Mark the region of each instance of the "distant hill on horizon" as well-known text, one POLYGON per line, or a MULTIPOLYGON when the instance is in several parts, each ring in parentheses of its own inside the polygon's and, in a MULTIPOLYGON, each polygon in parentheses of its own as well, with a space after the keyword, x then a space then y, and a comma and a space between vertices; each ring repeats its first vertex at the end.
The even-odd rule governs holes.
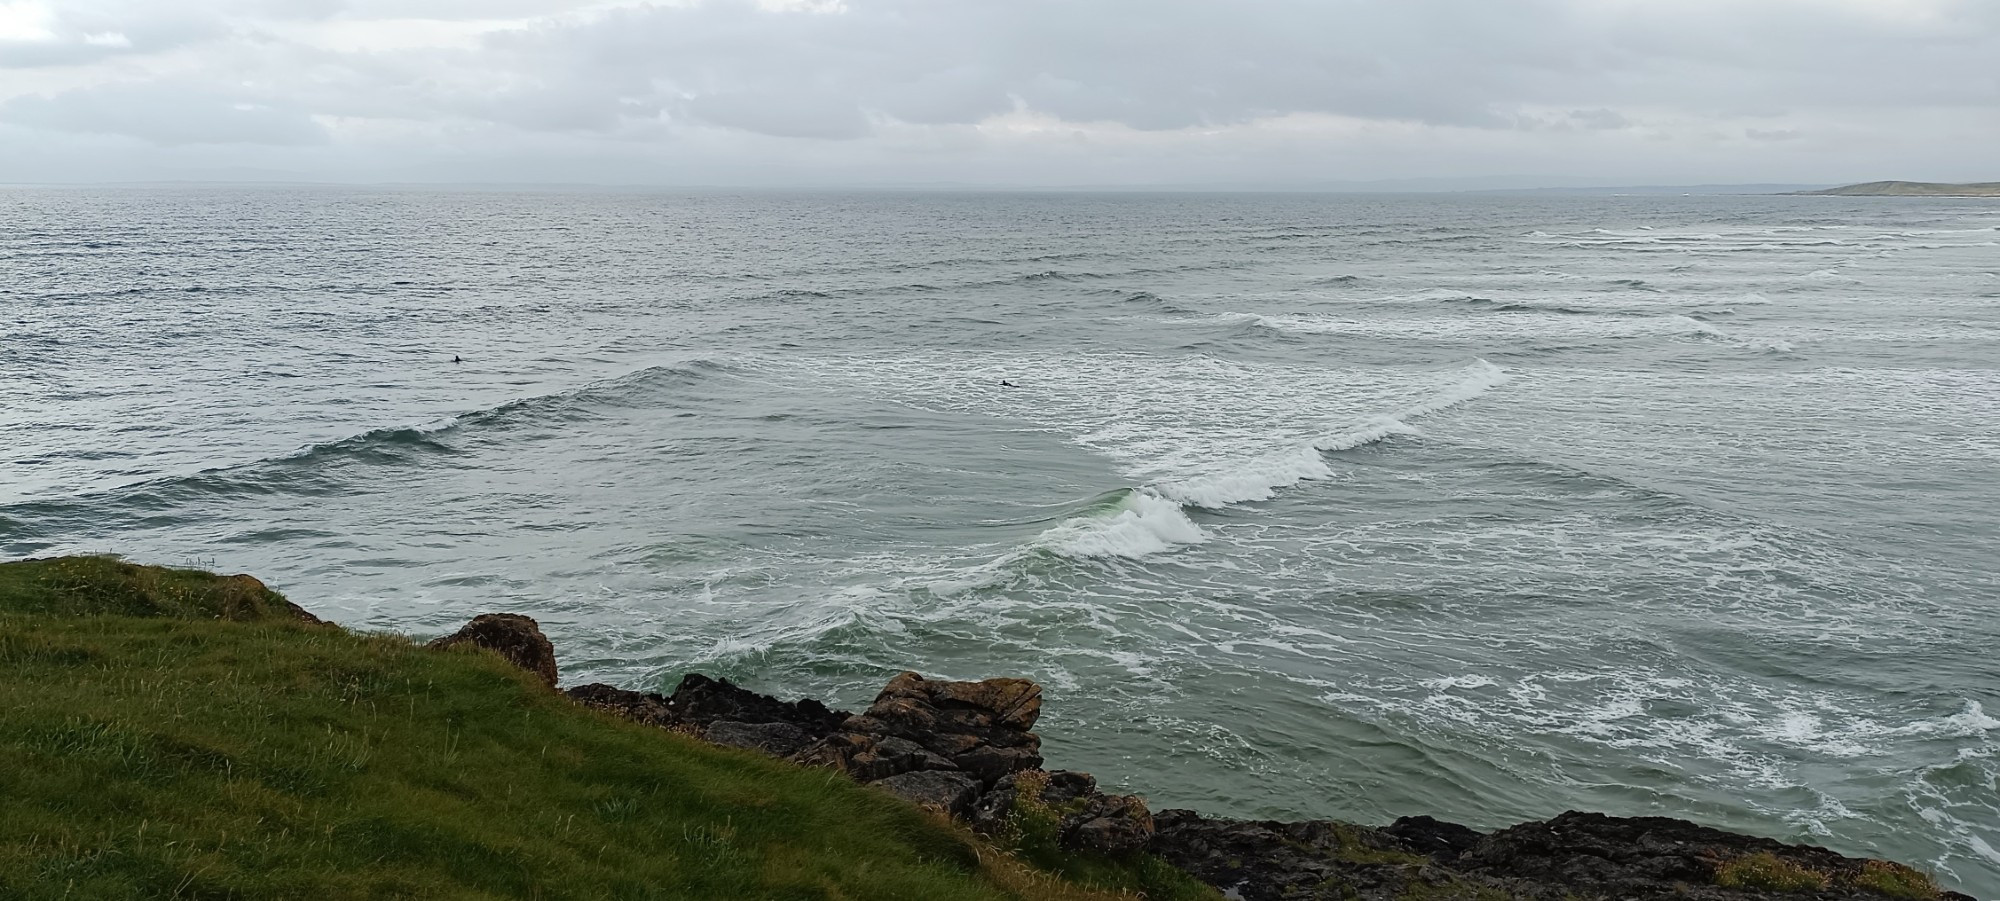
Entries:
POLYGON ((1953 196, 2000 197, 2000 182, 1972 183, 1955 184, 1900 181, 1878 181, 1825 189, 1793 192, 1802 195, 1845 196, 1953 196))

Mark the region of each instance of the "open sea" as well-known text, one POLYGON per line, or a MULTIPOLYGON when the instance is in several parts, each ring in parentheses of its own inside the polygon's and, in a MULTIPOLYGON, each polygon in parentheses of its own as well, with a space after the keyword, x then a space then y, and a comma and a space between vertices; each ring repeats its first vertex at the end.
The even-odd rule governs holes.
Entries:
POLYGON ((255 574, 322 616, 359 628, 439 635, 484 611, 536 616, 557 646, 565 681, 667 689, 689 670, 858 708, 893 674, 1030 677, 1046 685, 1045 754, 1152 801, 1221 815, 1368 821, 1421 812, 1487 829, 1571 809, 1660 815, 1918 864, 1975 896, 2000 897, 2000 201, 1890 198, 499 192, 306 188, 0 189, 0 557, 91 552, 255 574))

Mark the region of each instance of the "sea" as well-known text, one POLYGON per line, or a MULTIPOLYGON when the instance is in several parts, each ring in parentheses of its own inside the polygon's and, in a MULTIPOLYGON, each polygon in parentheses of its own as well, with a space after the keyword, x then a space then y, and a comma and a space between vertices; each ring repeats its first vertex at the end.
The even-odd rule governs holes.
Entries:
POLYGON ((1027 677, 1045 686, 1044 754, 1165 806, 1238 817, 1381 822, 1420 813, 1488 829, 1573 809, 1668 817, 1911 863, 1976 896, 2000 897, 2000 201, 1820 197, 464 190, 189 186, 0 189, 0 557, 95 553, 254 574, 321 616, 356 628, 434 637, 485 611, 533 615, 557 646, 564 680, 668 691, 688 671, 859 709, 899 670, 946 678, 1027 677))

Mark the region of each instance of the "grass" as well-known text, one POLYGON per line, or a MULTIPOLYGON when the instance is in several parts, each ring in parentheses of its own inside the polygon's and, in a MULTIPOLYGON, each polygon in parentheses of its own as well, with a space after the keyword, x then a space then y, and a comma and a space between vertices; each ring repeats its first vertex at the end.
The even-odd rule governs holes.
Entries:
POLYGON ((1046 803, 1042 795, 1047 786, 1046 774, 1028 773, 1016 776, 1016 795, 1014 807, 1000 841, 1016 858, 1038 869, 1087 887, 1137 895, 1153 901, 1208 901, 1222 897, 1215 890, 1152 855, 1138 854, 1129 859, 1115 859, 1063 850, 1059 843, 1061 820, 1083 802, 1074 800, 1065 808, 1046 803))
POLYGON ((1783 859, 1770 852, 1759 852, 1724 861, 1716 869, 1715 882, 1722 887, 1787 892, 1814 892, 1824 890, 1836 883, 1910 901, 1932 901, 1942 896, 1943 891, 1934 878, 1907 866, 1884 860, 1867 860, 1856 870, 1832 874, 1783 859))
MULTIPOLYGON (((952 824, 842 778, 628 723, 577 707, 489 652, 430 652, 401 637, 359 635, 298 621, 283 598, 251 580, 88 557, 0 565, 0 898, 265 898, 1052 899, 1082 901, 1133 899, 1155 881, 1154 864, 1004 854, 952 824)), ((1152 899, 1205 897, 1147 892, 1152 899)))
POLYGON ((1932 877, 1907 866, 1883 860, 1869 860, 1863 864, 1860 874, 1852 879, 1854 885, 1872 890, 1891 897, 1927 901, 1941 897, 1942 889, 1932 877))
POLYGON ((1737 857, 1718 865, 1715 877, 1716 884, 1729 888, 1785 892, 1806 892, 1826 889, 1831 883, 1830 876, 1787 860, 1767 851, 1737 857))

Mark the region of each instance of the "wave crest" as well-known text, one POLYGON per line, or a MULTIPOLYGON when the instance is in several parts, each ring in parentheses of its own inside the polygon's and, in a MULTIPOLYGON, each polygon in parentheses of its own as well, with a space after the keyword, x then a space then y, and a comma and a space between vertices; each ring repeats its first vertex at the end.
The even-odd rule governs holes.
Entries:
POLYGON ((1221 471, 1131 488, 1117 505, 1070 518, 1038 536, 1033 545, 1069 558, 1142 558, 1206 540, 1207 536, 1189 514, 1192 509, 1220 509, 1243 503, 1269 500, 1283 489, 1334 476, 1323 454, 1364 447, 1398 435, 1420 434, 1403 420, 1436 413, 1480 396, 1509 380, 1505 370, 1481 358, 1464 370, 1457 381, 1426 400, 1390 415, 1379 416, 1268 455, 1247 460, 1221 471))

